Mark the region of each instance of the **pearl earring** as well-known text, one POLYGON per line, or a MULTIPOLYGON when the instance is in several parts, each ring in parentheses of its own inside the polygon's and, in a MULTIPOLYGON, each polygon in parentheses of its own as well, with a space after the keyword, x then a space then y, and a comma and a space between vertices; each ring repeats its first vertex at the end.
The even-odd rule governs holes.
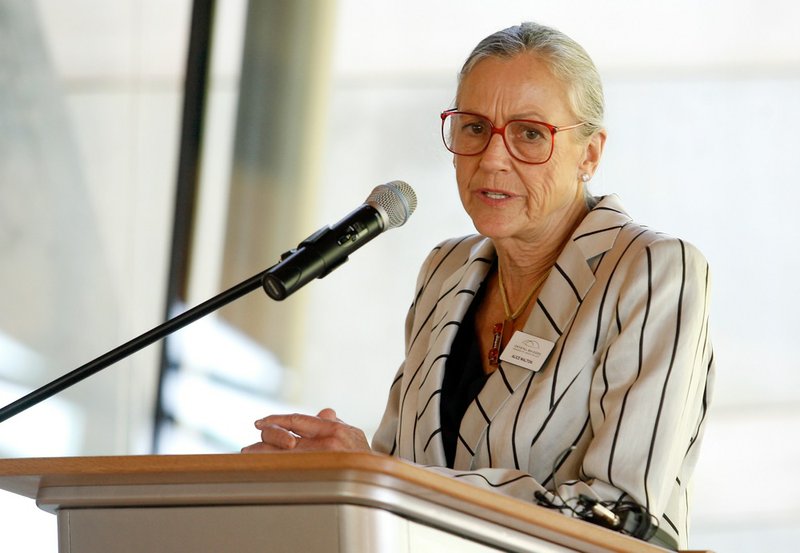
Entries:
POLYGON ((591 178, 589 174, 587 173, 583 173, 581 176, 581 180, 583 183, 587 183, 590 179, 591 178))

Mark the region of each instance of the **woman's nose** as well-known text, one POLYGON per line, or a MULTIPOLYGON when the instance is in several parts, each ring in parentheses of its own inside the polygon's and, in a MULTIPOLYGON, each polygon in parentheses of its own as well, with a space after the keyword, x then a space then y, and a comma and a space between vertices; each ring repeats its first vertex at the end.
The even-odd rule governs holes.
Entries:
POLYGON ((495 168, 500 167, 504 168, 510 166, 511 156, 501 135, 496 132, 491 138, 486 148, 482 154, 481 164, 489 168, 495 168))

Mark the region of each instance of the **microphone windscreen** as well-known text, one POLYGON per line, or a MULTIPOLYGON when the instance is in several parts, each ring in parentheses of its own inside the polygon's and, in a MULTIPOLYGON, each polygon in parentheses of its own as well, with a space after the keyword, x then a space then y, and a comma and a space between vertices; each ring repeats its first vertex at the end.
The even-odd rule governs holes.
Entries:
POLYGON ((402 181, 392 181, 392 182, 380 185, 375 188, 367 199, 365 203, 371 206, 385 215, 384 220, 386 230, 403 225, 415 210, 417 205, 416 195, 411 186, 402 181))

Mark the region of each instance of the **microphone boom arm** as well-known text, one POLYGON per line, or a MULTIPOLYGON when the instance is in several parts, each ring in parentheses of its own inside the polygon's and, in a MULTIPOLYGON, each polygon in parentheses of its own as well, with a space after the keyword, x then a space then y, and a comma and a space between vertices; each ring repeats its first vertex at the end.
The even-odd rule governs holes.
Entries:
POLYGON ((233 301, 261 287, 263 278, 273 269, 271 267, 192 308, 174 317, 152 329, 39 388, 0 409, 0 423, 64 390, 161 339, 233 301))

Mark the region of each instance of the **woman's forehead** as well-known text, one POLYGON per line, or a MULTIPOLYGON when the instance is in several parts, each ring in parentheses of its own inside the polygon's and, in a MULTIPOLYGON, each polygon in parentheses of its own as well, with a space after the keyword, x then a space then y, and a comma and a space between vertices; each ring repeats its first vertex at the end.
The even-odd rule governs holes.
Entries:
POLYGON ((544 116, 559 116, 571 113, 568 102, 567 86, 555 77, 546 62, 536 55, 523 53, 512 58, 504 58, 492 57, 481 60, 464 76, 460 84, 457 97, 457 106, 459 110, 484 112, 488 110, 498 112, 510 118, 535 115, 544 116))

